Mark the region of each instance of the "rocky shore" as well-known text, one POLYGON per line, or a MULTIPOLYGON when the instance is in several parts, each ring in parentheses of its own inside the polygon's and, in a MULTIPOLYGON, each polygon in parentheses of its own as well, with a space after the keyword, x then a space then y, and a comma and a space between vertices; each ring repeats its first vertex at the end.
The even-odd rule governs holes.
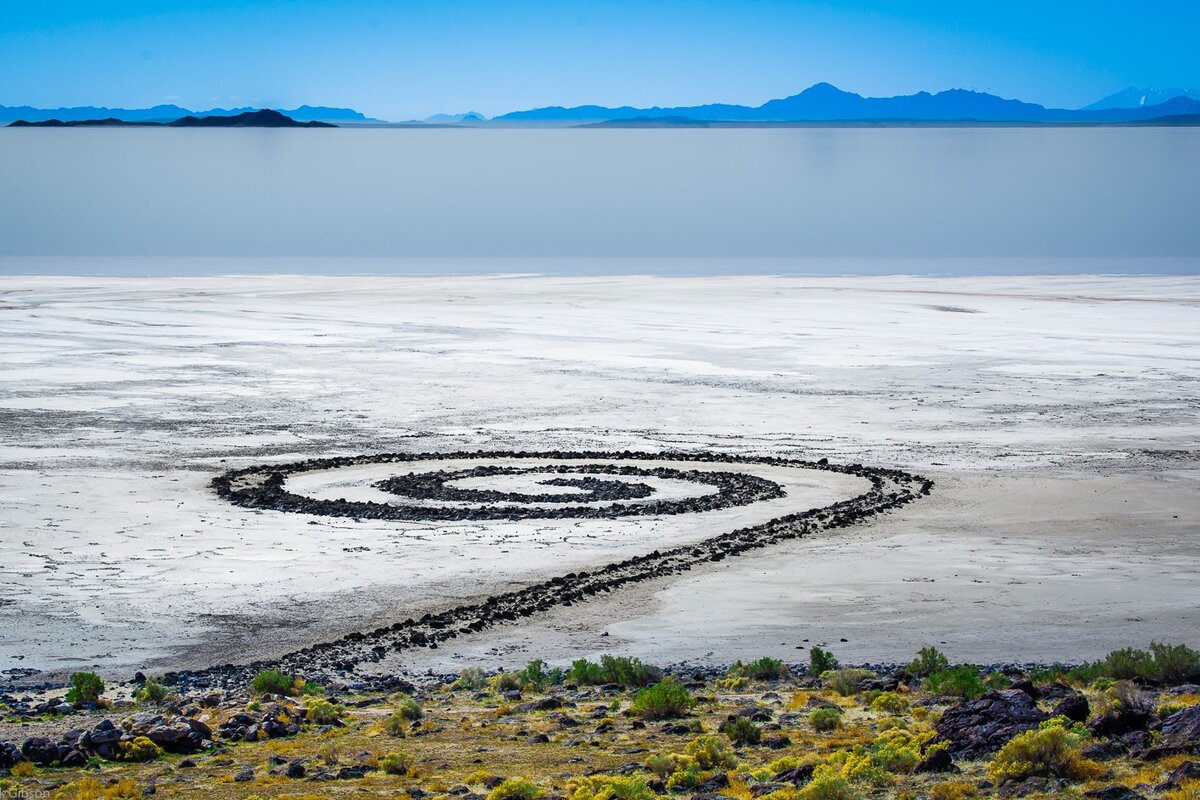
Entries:
POLYGON ((581 659, 557 669, 536 660, 519 672, 489 674, 470 668, 457 675, 385 676, 352 684, 263 671, 244 684, 215 689, 168 685, 142 675, 112 692, 88 675, 77 675, 70 693, 0 694, 0 791, 35 793, 58 798, 167 796, 232 798, 316 796, 397 797, 413 800, 580 800, 682 798, 705 800, 855 800, 862 797, 943 800, 1061 796, 1108 800, 1192 800, 1200 782, 1200 655, 1188 647, 1153 644, 1149 653, 1131 648, 1077 668, 951 665, 931 646, 903 666, 846 667, 817 647, 807 665, 789 666, 768 658, 722 667, 656 668, 628 658, 581 659))
MULTIPOLYGON (((744 457, 707 453, 473 451, 457 453, 401 453, 307 460, 290 464, 245 468, 225 473, 212 481, 218 496, 248 508, 319 515, 412 520, 465 520, 511 518, 611 517, 629 515, 681 514, 743 504, 779 495, 781 488, 767 480, 732 471, 683 471, 588 464, 596 460, 668 460, 712 464, 770 464, 853 475, 869 481, 871 488, 858 496, 804 512, 779 517, 759 525, 733 530, 689 546, 659 550, 582 572, 573 572, 473 603, 306 647, 271 662, 219 665, 205 670, 167 673, 164 680, 171 685, 206 687, 238 685, 263 668, 274 667, 323 679, 344 679, 365 663, 379 662, 387 653, 417 648, 436 648, 445 641, 544 612, 556 606, 569 606, 626 585, 682 572, 780 542, 846 526, 906 505, 930 493, 934 482, 899 470, 771 457, 744 457), (529 497, 484 493, 485 505, 475 507, 408 505, 314 498, 292 493, 284 488, 287 475, 379 463, 401 464, 467 458, 485 461, 508 458, 582 461, 581 465, 549 469, 567 474, 584 470, 628 478, 649 475, 699 482, 719 488, 716 493, 676 501, 629 504, 620 501, 601 506, 511 505, 512 500, 529 504, 529 497)), ((406 475, 382 483, 418 500, 445 497, 445 474, 406 475)), ((613 492, 612 487, 601 487, 600 494, 613 492)))

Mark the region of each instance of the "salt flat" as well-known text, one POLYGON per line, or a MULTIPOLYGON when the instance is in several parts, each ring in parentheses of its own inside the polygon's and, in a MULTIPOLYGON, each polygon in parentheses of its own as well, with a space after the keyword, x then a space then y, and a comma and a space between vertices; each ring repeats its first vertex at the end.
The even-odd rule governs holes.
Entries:
MULTIPOLYGON (((1186 639, 1200 627, 1200 280, 1189 278, 653 278, 347 278, 279 276, 188 278, 0 278, 0 669, 68 670, 89 665, 116 674, 263 657, 675 542, 686 542, 781 512, 768 504, 688 516, 609 520, 413 523, 311 517, 235 507, 214 495, 208 481, 230 468, 309 457, 405 451, 594 449, 687 450, 798 457, 902 468, 936 480, 934 495, 858 527, 763 550, 455 642, 437 651, 401 654, 379 668, 419 668, 623 652, 659 661, 718 661, 768 654, 803 660, 799 646, 825 641, 848 659, 899 659, 928 641, 959 657, 1079 660, 1127 644, 1186 639)), ((790 486, 787 509, 820 504, 855 489, 847 475, 790 486)))

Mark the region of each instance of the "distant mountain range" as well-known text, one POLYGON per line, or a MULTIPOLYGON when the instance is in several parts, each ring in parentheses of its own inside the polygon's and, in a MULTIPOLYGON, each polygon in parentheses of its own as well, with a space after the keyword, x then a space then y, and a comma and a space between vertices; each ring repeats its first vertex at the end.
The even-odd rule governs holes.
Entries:
POLYGON ((1082 110, 1101 110, 1123 108, 1132 108, 1157 105, 1179 97, 1188 97, 1195 100, 1200 100, 1200 89, 1156 89, 1131 87, 1104 98, 1086 107, 1082 110))
MULTIPOLYGON (((1200 91, 1180 89, 1164 90, 1129 88, 1081 109, 1057 109, 963 89, 881 98, 866 97, 820 82, 798 94, 753 106, 718 104, 678 107, 610 107, 587 105, 568 108, 555 106, 510 112, 490 119, 476 112, 434 115, 418 122, 387 123, 347 108, 305 106, 280 112, 298 122, 325 122, 340 125, 470 126, 571 126, 600 124, 625 127, 666 126, 816 124, 1170 124, 1193 124, 1188 121, 1200 114, 1200 91)), ((167 122, 186 117, 202 119, 240 115, 256 109, 214 109, 197 113, 171 104, 145 109, 121 109, 86 107, 50 109, 0 106, 0 123, 20 119, 35 123, 54 119, 66 122, 113 119, 128 122, 167 122)))
POLYGON ((61 120, 57 119, 30 121, 18 120, 9 123, 9 127, 189 127, 212 128, 216 127, 303 128, 317 127, 324 128, 335 128, 336 124, 318 121, 299 121, 273 110, 265 109, 244 112, 228 116, 217 116, 199 117, 188 115, 168 122, 123 120, 112 117, 82 120, 61 120))
POLYGON ((584 106, 565 108, 556 106, 508 113, 495 118, 492 122, 515 124, 581 124, 635 119, 644 122, 659 120, 668 125, 701 121, 733 123, 841 122, 901 122, 1106 123, 1140 122, 1156 118, 1200 113, 1200 100, 1181 95, 1153 105, 1138 105, 1124 108, 1052 109, 1036 104, 1001 98, 990 94, 958 89, 932 94, 926 92, 887 98, 869 98, 839 89, 827 83, 819 83, 796 95, 769 101, 757 107, 723 104, 662 108, 584 106))
MULTIPOLYGON (((199 112, 173 105, 160 105, 145 109, 126 109, 88 106, 50 109, 45 109, 26 106, 0 106, 0 123, 22 120, 30 122, 39 122, 56 119, 65 122, 92 120, 113 119, 128 122, 170 122, 186 117, 206 118, 211 117, 231 117, 260 110, 256 108, 215 109, 199 112)), ((282 109, 278 112, 298 122, 324 122, 336 124, 379 124, 384 121, 368 117, 352 109, 304 105, 292 110, 282 109)))

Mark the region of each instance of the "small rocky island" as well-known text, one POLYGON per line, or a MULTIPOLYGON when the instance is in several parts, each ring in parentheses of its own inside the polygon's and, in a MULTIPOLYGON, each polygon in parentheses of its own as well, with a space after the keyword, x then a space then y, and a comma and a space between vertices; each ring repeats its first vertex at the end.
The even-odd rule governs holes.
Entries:
POLYGON ((104 119, 63 121, 56 119, 32 122, 24 120, 15 120, 8 127, 99 127, 122 126, 151 127, 229 127, 238 128, 251 127, 274 128, 333 128, 339 126, 329 123, 316 121, 300 122, 275 110, 261 109, 230 116, 185 116, 169 122, 145 121, 131 122, 110 117, 104 119))

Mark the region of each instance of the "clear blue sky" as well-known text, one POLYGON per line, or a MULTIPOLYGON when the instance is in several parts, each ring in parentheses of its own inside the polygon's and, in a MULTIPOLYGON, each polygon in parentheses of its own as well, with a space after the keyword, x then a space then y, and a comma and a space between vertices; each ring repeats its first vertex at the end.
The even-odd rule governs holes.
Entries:
POLYGON ((629 0, 534 2, 527 0, 301 0, 265 2, 222 0, 0 0, 0 104, 146 106, 170 102, 196 109, 245 105, 291 107, 302 103, 349 106, 392 120, 474 109, 488 115, 548 104, 679 105, 718 101, 757 104, 822 81, 872 96, 963 87, 1055 106, 1078 107, 1130 85, 1159 88, 1200 86, 1200 65, 1195 36, 1200 27, 1200 1, 1110 2, 1106 0, 963 0, 827 2, 664 2, 629 0))

